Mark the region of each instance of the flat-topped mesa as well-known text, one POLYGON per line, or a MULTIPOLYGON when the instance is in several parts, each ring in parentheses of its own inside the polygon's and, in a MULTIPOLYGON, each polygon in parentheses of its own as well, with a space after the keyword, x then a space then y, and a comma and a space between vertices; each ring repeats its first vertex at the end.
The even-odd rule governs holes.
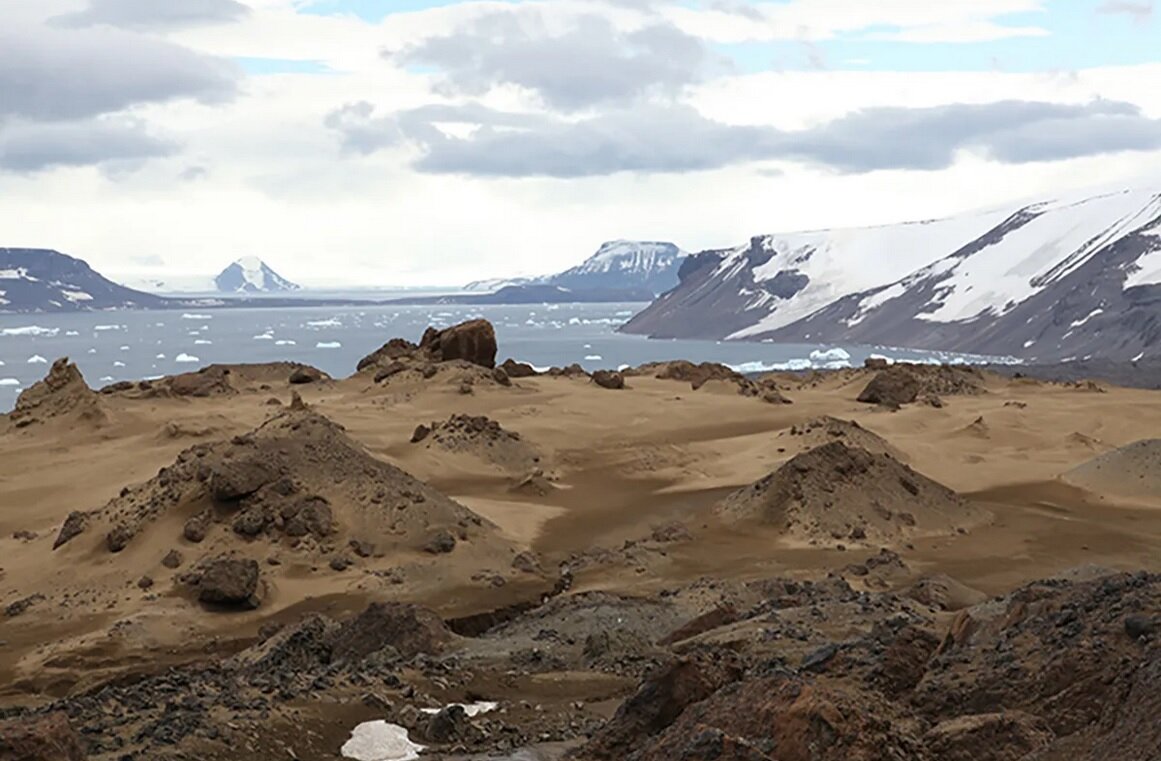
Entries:
POLYGON ((356 368, 360 372, 372 368, 384 369, 391 364, 440 363, 460 360, 492 370, 496 365, 497 343, 495 329, 488 320, 480 319, 462 323, 443 329, 428 327, 418 345, 401 338, 394 338, 372 353, 361 359, 356 368))

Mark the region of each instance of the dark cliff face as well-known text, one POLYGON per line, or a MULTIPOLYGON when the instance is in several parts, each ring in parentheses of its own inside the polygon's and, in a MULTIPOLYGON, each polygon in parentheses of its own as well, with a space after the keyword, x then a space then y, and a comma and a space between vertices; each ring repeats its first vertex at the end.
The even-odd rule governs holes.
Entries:
POLYGON ((52 250, 0 248, 0 312, 61 312, 124 308, 160 308, 168 302, 164 298, 123 287, 103 277, 83 261, 52 250))
POLYGON ((687 258, 679 272, 680 284, 621 328, 626 332, 666 338, 743 339, 792 343, 873 344, 1006 356, 1045 362, 1092 357, 1131 360, 1161 352, 1161 284, 1150 283, 1155 277, 1134 278, 1146 256, 1161 251, 1161 192, 1134 190, 1093 196, 1079 201, 1028 205, 1004 217, 1002 211, 953 244, 958 219, 910 225, 911 243, 930 247, 928 264, 897 280, 881 280, 874 288, 852 288, 842 280, 847 266, 865 265, 865 257, 892 257, 892 227, 759 237, 736 249, 704 252, 687 258))

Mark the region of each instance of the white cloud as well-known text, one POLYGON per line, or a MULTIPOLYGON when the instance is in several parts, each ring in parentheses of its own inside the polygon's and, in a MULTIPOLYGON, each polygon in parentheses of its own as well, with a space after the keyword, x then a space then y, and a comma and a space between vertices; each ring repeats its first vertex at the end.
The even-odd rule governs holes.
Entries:
MULTIPOLYGON (((445 35, 480 17, 515 8, 506 2, 459 3, 424 12, 390 14, 380 23, 297 13, 294 0, 248 0, 251 11, 230 23, 193 27, 167 25, 148 35, 107 28, 36 30, 35 35, 98 34, 157 48, 183 50, 196 61, 244 57, 321 61, 333 74, 254 76, 232 83, 232 101, 205 91, 144 88, 130 99, 122 90, 86 110, 53 95, 39 106, 42 119, 67 107, 76 112, 71 128, 85 128, 89 119, 163 141, 170 149, 139 152, 131 173, 47 161, 36 174, 0 170, 0 214, 6 222, 2 245, 54 246, 110 271, 137 269, 162 261, 176 272, 216 272, 240 250, 259 252, 287 277, 307 284, 333 277, 336 265, 356 282, 416 284, 550 270, 576 263, 608 238, 670 239, 689 249, 736 244, 759 232, 924 218, 1068 187, 1114 182, 1161 160, 1161 152, 1122 154, 1009 166, 969 151, 944 170, 929 172, 884 171, 848 176, 784 160, 766 159, 689 174, 630 173, 573 179, 488 179, 422 174, 411 168, 420 155, 411 144, 386 142, 367 153, 349 151, 325 117, 350 104, 373 103, 380 117, 436 105, 463 106, 463 96, 433 92, 447 75, 381 55, 445 35)), ((807 131, 861 109, 892 107, 915 109, 1016 100, 1082 105, 1099 98, 1136 104, 1149 118, 1161 118, 1161 94, 1139 83, 1161 80, 1161 65, 1080 70, 1059 76, 986 72, 813 71, 698 77, 620 98, 656 107, 685 106, 726 125, 807 131)), ((666 21, 709 44, 753 40, 821 41, 848 34, 871 33, 935 40, 991 39, 1013 33, 1004 15, 1045 11, 1048 4, 1034 0, 909 1, 817 0, 748 4, 751 14, 718 2, 691 9, 672 2, 542 0, 521 3, 519 13, 536 13, 553 33, 565 34, 579 16, 599 14, 624 34, 666 21)), ((481 107, 556 120, 598 120, 609 105, 590 101, 578 113, 560 108, 504 76, 472 89, 481 107)), ((46 18, 80 10, 80 0, 46 0, 5 10, 5 21, 44 25, 46 18)), ((0 133, 20 126, 27 141, 29 117, 0 119, 0 133)), ((465 138, 464 126, 435 121, 438 128, 465 138)), ((1016 34, 1043 33, 1024 17, 1016 34)), ((133 158, 133 143, 121 143, 121 161, 133 158)), ((101 132, 91 129, 78 144, 91 146, 101 132)), ((101 44, 110 55, 120 44, 101 44)))

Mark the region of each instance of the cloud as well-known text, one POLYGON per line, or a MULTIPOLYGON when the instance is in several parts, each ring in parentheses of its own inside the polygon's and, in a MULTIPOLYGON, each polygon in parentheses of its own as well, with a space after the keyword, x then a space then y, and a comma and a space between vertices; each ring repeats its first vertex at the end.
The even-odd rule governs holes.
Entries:
POLYGON ((88 7, 81 11, 56 17, 52 21, 55 25, 70 27, 86 27, 102 25, 138 30, 178 28, 234 22, 247 17, 251 12, 249 7, 235 0, 89 0, 88 7))
POLYGON ((1154 0, 1106 0, 1097 9, 1099 13, 1108 14, 1117 14, 1126 15, 1141 23, 1147 22, 1152 18, 1155 8, 1154 0))
POLYGON ((104 165, 114 162, 139 162, 143 160, 171 155, 179 148, 172 141, 152 136, 141 122, 124 119, 97 118, 92 120, 48 123, 19 122, 0 125, 0 169, 20 173, 30 173, 57 167, 72 166, 104 165))
POLYGON ((664 21, 625 32, 600 15, 586 14, 570 17, 561 28, 550 27, 543 16, 536 12, 498 11, 479 16, 451 33, 430 38, 398 52, 384 54, 400 64, 437 67, 444 74, 440 92, 479 96, 500 85, 513 85, 535 92, 546 104, 559 109, 576 110, 609 103, 625 103, 653 94, 674 94, 687 85, 698 82, 717 60, 699 39, 664 21))
POLYGON ((220 102, 234 96, 238 71, 228 63, 167 42, 110 28, 70 30, 52 29, 37 25, 0 24, 0 121, 9 116, 48 120, 83 118, 120 111, 137 104, 192 98, 207 102, 220 102))
POLYGON ((345 146, 365 154, 406 141, 420 149, 422 156, 414 163, 419 172, 497 177, 541 177, 570 178, 611 175, 622 172, 676 173, 711 170, 754 161, 790 160, 853 174, 892 169, 935 171, 953 166, 960 151, 971 151, 1005 163, 1023 163, 1097 155, 1110 152, 1161 148, 1161 120, 1147 119, 1134 104, 1099 100, 1082 106, 1023 101, 1004 101, 984 104, 957 104, 926 108, 872 108, 856 112, 810 129, 788 132, 765 126, 732 125, 709 119, 689 106, 644 104, 607 111, 595 117, 569 121, 555 116, 502 112, 480 106, 429 106, 380 117, 368 102, 346 107, 328 117, 328 124, 341 133, 345 146))

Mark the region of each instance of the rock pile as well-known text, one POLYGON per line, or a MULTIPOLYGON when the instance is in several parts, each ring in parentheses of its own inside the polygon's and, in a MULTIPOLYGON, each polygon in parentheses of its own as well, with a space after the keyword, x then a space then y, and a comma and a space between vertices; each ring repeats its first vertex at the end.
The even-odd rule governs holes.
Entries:
POLYGON ((21 428, 59 418, 67 418, 75 421, 98 425, 107 422, 108 416, 98 396, 87 384, 78 368, 65 357, 54 362, 45 378, 31 386, 20 394, 13 410, 7 418, 17 427, 21 428))

